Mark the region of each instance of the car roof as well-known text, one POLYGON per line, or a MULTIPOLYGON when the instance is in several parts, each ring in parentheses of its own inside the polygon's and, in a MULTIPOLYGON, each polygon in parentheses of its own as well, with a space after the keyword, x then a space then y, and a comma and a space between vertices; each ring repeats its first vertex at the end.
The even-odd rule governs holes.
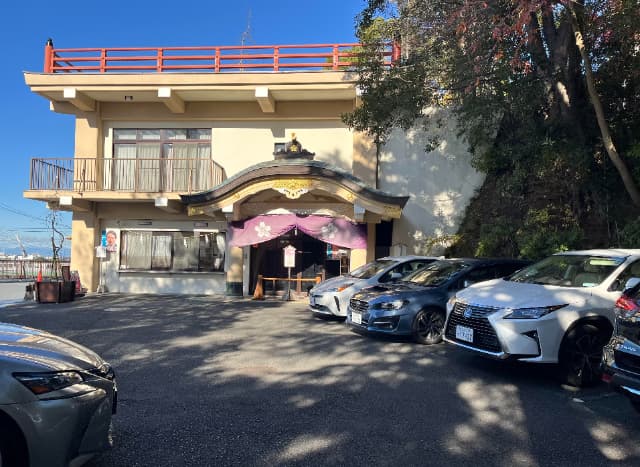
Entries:
POLYGON ((532 261, 524 259, 504 258, 469 258, 463 257, 461 258, 443 258, 442 261, 461 262, 466 262, 472 264, 478 264, 489 263, 493 264, 506 263, 526 264, 530 264, 532 261))
POLYGON ((583 255, 606 256, 610 257, 631 256, 640 256, 640 249, 611 248, 612 249, 599 249, 579 250, 558 252, 553 255, 583 255))
POLYGON ((444 257, 429 256, 411 255, 404 255, 402 256, 387 256, 375 259, 378 260, 387 260, 402 261, 427 259, 432 260, 437 260, 444 259, 444 257))

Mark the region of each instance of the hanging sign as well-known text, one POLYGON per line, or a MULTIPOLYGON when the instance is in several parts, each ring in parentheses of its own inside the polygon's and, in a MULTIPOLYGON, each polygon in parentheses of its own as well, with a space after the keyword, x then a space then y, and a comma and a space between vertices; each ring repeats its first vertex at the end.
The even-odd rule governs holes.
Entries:
POLYGON ((283 249, 284 251, 284 267, 289 268, 294 268, 295 266, 295 257, 296 249, 294 246, 290 245, 283 249))

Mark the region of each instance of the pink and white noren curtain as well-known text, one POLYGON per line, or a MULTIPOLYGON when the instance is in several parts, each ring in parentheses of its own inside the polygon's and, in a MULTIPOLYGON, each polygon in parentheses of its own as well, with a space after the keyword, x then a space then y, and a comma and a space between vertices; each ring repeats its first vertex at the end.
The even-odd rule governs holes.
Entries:
POLYGON ((319 240, 341 247, 353 249, 365 249, 367 245, 366 225, 354 223, 344 219, 312 215, 306 216, 298 216, 294 214, 284 215, 263 215, 242 221, 229 223, 229 246, 241 247, 265 242, 277 237, 297 227, 301 231, 319 240))

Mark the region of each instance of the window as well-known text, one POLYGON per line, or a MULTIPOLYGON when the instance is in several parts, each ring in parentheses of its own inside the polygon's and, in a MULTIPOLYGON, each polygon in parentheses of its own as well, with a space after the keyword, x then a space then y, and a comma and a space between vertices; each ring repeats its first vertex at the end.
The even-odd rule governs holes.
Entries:
POLYGON ((105 185, 119 191, 152 192, 183 192, 209 189, 213 183, 213 168, 211 158, 211 129, 113 129, 113 158, 105 160, 105 185))
POLYGON ((226 241, 224 233, 173 231, 148 231, 126 230, 122 232, 120 270, 161 271, 189 271, 210 272, 223 271, 226 241))

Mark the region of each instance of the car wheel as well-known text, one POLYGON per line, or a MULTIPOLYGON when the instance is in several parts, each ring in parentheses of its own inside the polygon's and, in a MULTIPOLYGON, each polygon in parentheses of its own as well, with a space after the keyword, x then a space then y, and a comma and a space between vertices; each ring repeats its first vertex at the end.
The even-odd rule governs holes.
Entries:
POLYGON ((429 345, 438 343, 442 341, 443 332, 445 317, 442 311, 434 309, 428 309, 419 311, 414 320, 413 327, 413 338, 417 343, 429 345))
POLYGON ((24 440, 21 435, 17 431, 17 427, 13 424, 6 423, 0 420, 0 433, 3 433, 0 437, 0 466, 23 467, 27 467, 29 463, 24 440))
POLYGON ((632 405, 637 412, 640 412, 640 397, 631 395, 630 394, 629 399, 632 405))
POLYGON ((593 385, 600 381, 601 370, 600 369, 600 364, 603 346, 608 342, 610 336, 606 332, 591 324, 583 324, 575 327, 566 334, 561 345, 559 359, 560 365, 563 373, 563 377, 568 384, 577 387, 584 387, 593 385))

